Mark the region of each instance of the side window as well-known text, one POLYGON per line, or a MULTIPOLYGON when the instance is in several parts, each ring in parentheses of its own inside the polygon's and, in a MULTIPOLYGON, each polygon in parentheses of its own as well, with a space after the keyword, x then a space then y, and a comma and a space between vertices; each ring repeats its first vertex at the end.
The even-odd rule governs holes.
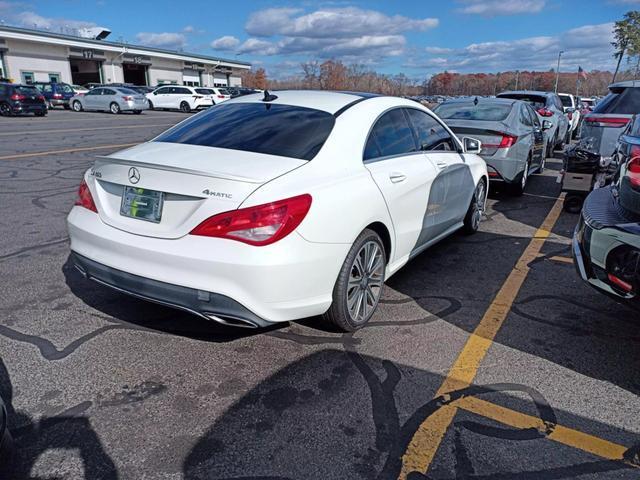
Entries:
POLYGON ((103 90, 102 88, 95 88, 91 90, 85 95, 101 95, 103 90))
POLYGON ((176 89, 177 93, 181 94, 182 95, 190 95, 193 93, 189 90, 190 89, 177 87, 176 89))
POLYGON ((42 91, 46 93, 52 93, 53 89, 52 85, 50 84, 45 84, 40 86, 42 91))
POLYGON ((400 155, 417 151, 415 142, 411 128, 402 109, 397 108, 382 115, 375 124, 370 134, 365 147, 364 160, 395 155, 400 155))
POLYGON ((531 105, 528 104, 524 106, 529 113, 529 114, 533 122, 533 125, 537 128, 541 128, 541 124, 539 118, 537 114, 531 105))
POLYGON ((7 89, 6 85, 4 85, 0 84, 0 98, 1 98, 7 95, 7 89))
POLYGON ((169 89, 165 87, 157 90, 156 91, 157 94, 165 94, 169 93, 169 89))
POLYGON ((457 151, 457 144, 446 129, 434 118, 425 112, 415 109, 406 109, 417 138, 421 150, 428 151, 457 151))
POLYGON ((520 119, 521 123, 527 126, 533 126, 532 120, 530 116, 529 112, 526 106, 521 104, 520 109, 520 119))
POLYGON ((109 89, 102 89, 102 95, 114 95, 117 93, 113 90, 109 89))

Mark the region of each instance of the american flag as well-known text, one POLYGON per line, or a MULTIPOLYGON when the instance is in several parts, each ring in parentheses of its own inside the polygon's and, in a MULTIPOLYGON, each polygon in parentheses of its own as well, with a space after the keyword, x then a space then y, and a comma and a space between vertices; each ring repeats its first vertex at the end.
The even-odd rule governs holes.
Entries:
POLYGON ((578 69, 578 73, 581 78, 585 80, 586 80, 587 76, 586 72, 585 72, 581 66, 579 66, 578 69))

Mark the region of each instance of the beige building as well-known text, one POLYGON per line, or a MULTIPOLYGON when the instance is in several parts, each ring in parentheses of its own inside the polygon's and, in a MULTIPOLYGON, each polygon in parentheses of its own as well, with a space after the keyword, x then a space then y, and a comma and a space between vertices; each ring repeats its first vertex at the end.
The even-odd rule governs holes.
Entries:
POLYGON ((128 83, 153 86, 165 83, 173 83, 194 86, 240 86, 240 73, 251 68, 249 63, 196 54, 166 50, 82 37, 0 25, 0 78, 9 78, 16 82, 53 81, 82 85, 89 83, 128 83))

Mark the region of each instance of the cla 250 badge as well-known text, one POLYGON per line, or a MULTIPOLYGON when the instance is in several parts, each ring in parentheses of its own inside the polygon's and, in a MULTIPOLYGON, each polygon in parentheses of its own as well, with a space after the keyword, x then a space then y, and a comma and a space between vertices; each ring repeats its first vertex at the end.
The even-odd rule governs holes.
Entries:
POLYGON ((204 189, 206 190, 203 190, 202 194, 207 195, 211 197, 215 197, 228 199, 232 199, 232 194, 212 191, 208 189, 204 189))

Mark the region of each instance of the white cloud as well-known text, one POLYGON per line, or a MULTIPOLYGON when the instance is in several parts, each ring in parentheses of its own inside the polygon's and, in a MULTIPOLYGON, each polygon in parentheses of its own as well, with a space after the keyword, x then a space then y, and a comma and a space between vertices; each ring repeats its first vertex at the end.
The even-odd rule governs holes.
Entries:
POLYGON ((461 0, 458 2, 464 5, 457 10, 459 13, 481 15, 490 17, 497 16, 538 13, 542 11, 546 4, 546 0, 461 0))
POLYGON ((264 40, 253 38, 249 38, 243 44, 238 47, 237 52, 242 54, 247 53, 267 55, 273 55, 278 53, 279 48, 271 42, 264 40))
POLYGON ((240 40, 233 36, 228 35, 219 38, 211 42, 211 47, 216 50, 227 51, 233 50, 240 45, 240 40))
POLYGON ((558 52, 562 49, 561 70, 574 71, 580 66, 586 70, 595 69, 610 69, 616 66, 612 56, 613 22, 596 25, 587 25, 565 31, 555 36, 528 37, 511 41, 494 41, 470 44, 463 48, 455 49, 441 49, 437 47, 426 48, 427 57, 410 58, 404 66, 432 71, 491 72, 514 70, 548 70, 556 67, 558 52))
POLYGON ((258 11, 253 13, 244 27, 249 35, 265 37, 280 35, 294 37, 316 38, 335 37, 339 38, 372 35, 376 32, 382 32, 386 35, 396 34, 409 31, 423 31, 438 26, 439 20, 434 18, 414 19, 398 15, 389 16, 381 12, 352 7, 330 8, 321 9, 303 15, 301 9, 283 8, 275 8, 258 11))
POLYGON ((44 29, 61 33, 71 33, 81 28, 92 27, 97 26, 95 22, 89 21, 69 19, 57 17, 45 17, 29 9, 29 5, 21 2, 0 1, 0 19, 4 20, 7 24, 28 28, 44 29))
POLYGON ((172 49, 183 48, 186 44, 186 39, 185 35, 181 33, 169 32, 156 33, 150 32, 141 32, 136 35, 137 41, 147 46, 172 49))

